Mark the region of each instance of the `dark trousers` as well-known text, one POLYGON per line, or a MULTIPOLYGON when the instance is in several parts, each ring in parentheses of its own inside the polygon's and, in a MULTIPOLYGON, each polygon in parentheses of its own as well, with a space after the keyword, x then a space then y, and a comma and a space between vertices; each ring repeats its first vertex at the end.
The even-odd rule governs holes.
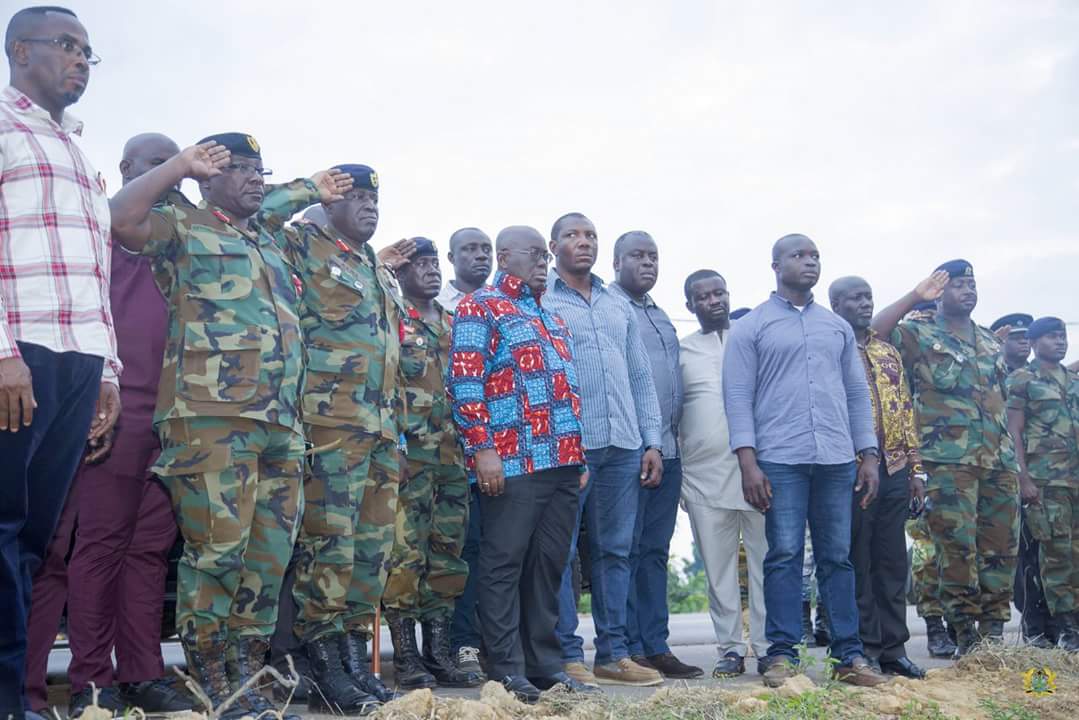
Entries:
POLYGON ((860 504, 865 491, 855 494, 852 509, 850 558, 854 567, 856 594, 859 616, 859 631, 866 655, 886 662, 906 656, 905 643, 910 637, 906 622, 906 598, 907 560, 905 534, 905 522, 909 514, 908 467, 901 470, 889 477, 883 462, 880 467, 880 485, 878 497, 863 511, 860 504))
POLYGON ((580 476, 577 467, 562 467, 505 479, 505 492, 498 496, 480 495, 482 530, 479 567, 480 596, 478 606, 481 631, 487 653, 489 677, 498 681, 508 675, 548 676, 561 671, 561 648, 555 633, 559 607, 558 594, 576 518, 580 476))
POLYGON ((279 597, 278 614, 275 629, 270 639, 270 662, 279 669, 287 670, 286 656, 291 656, 296 667, 302 674, 308 666, 307 657, 302 644, 296 633, 296 624, 299 608, 293 593, 297 565, 300 555, 300 549, 298 543, 294 548, 283 579, 279 597))
POLYGON ((1042 586, 1039 556, 1039 542, 1032 536, 1024 514, 1021 513, 1021 530, 1013 595, 1013 603, 1022 615, 1022 627, 1024 636, 1030 639, 1042 634, 1052 641, 1056 641, 1057 629, 1049 611, 1042 586))
POLYGON ((663 459, 663 477, 659 488, 639 488, 634 547, 630 554, 631 574, 627 613, 627 630, 630 656, 652 656, 669 652, 669 613, 667 599, 668 562, 670 545, 676 522, 682 482, 682 467, 680 458, 663 459))
POLYGON ((56 353, 40 346, 19 342, 20 352, 32 375, 32 386, 37 405, 31 426, 0 433, 0 465, 3 469, 3 480, 0 484, 0 718, 11 716, 21 720, 24 712, 25 659, 27 644, 27 619, 31 602, 32 577, 40 565, 50 542, 77 466, 83 454, 100 387, 103 359, 78 353, 56 353))
POLYGON ((116 682, 139 682, 163 677, 164 671, 160 640, 168 556, 178 533, 169 497, 163 486, 148 470, 160 447, 149 418, 138 420, 124 416, 118 425, 114 448, 104 463, 80 467, 43 565, 34 578, 28 638, 27 698, 32 708, 44 707, 47 660, 66 597, 68 612, 68 633, 72 659, 68 671, 72 692, 80 692, 92 683, 99 688, 112 686, 116 682), (70 525, 77 524, 77 533, 66 568, 62 565, 72 543, 70 525), (116 657, 115 674, 112 659, 114 650, 116 657))
POLYGON ((454 653, 462 646, 481 647, 481 636, 477 616, 477 600, 478 594, 480 544, 482 536, 482 525, 479 492, 475 484, 470 485, 469 522, 466 538, 461 557, 467 563, 469 571, 464 590, 456 600, 451 629, 451 643, 454 653))

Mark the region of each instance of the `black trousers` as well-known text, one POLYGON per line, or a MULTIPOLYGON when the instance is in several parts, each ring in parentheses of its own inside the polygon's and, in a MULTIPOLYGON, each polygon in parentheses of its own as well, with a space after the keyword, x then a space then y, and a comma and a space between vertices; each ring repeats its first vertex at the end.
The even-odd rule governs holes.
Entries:
POLYGON ((905 522, 909 513, 908 484, 908 468, 889 476, 883 462, 880 468, 880 484, 878 497, 864 510, 859 506, 863 493, 855 494, 852 515, 851 561, 854 566, 856 594, 859 616, 859 629, 866 655, 887 662, 906 656, 905 643, 910 637, 906 622, 906 581, 908 572, 905 533, 905 522))
POLYGON ((505 492, 497 497, 480 494, 482 525, 479 565, 479 593, 478 612, 491 680, 499 680, 508 675, 548 676, 561 671, 561 648, 555 633, 559 612, 559 591, 576 519, 580 476, 577 467, 563 467, 505 479, 505 492))
POLYGON ((1023 635, 1029 639, 1042 634, 1052 641, 1056 640, 1057 630, 1049 612, 1041 583, 1039 553, 1039 543, 1031 534, 1025 520, 1025 514, 1021 514, 1021 530, 1019 548, 1013 592, 1013 603, 1022 615, 1023 635))
POLYGON ((31 371, 33 392, 37 404, 31 426, 0 432, 0 602, 0 718, 22 719, 24 711, 25 659, 27 645, 27 619, 30 608, 32 576, 40 565, 51 540, 78 464, 84 453, 101 382, 103 358, 73 352, 57 353, 38 345, 18 343, 23 360, 31 371))

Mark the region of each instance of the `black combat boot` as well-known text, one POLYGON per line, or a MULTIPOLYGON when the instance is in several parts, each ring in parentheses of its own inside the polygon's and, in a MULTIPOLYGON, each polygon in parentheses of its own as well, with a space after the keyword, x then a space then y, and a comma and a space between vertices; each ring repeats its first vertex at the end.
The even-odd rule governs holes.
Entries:
POLYGON ((480 675, 459 669, 451 656, 450 649, 450 618, 444 615, 422 622, 423 647, 422 662, 424 666, 435 678, 440 686, 453 688, 476 687, 482 684, 483 680, 480 675))
POLYGON ((1079 651, 1079 618, 1076 613, 1065 613, 1055 617, 1057 627, 1059 628, 1057 647, 1070 652, 1074 652, 1079 651))
POLYGON ((955 629, 956 637, 956 650, 953 656, 957 660, 971 653, 979 643, 981 638, 972 621, 959 621, 948 624, 955 629))
POLYGON ((422 661, 416 640, 414 619, 404 617, 395 612, 386 612, 385 617, 389 629, 394 650, 393 661, 397 686, 407 690, 436 687, 438 683, 435 677, 428 673, 422 661))
POLYGON ((827 609, 822 599, 819 596, 816 610, 814 634, 817 646, 826 648, 830 646, 831 638, 827 609))
POLYGON ((1023 613, 1021 620, 1021 638, 1024 643, 1033 647, 1044 649, 1050 649, 1055 647, 1055 642, 1050 637, 1046 629, 1048 621, 1044 622, 1042 618, 1032 613, 1023 613))
MULTIPOLYGON (((185 642, 183 646, 187 664, 187 673, 202 690, 213 705, 213 708, 205 708, 204 712, 208 714, 212 711, 218 712, 218 708, 233 694, 234 688, 230 681, 225 658, 226 654, 224 641, 219 646, 200 651, 185 642)), ((221 720, 236 720, 248 713, 243 703, 239 700, 217 716, 221 720)))
POLYGON ((978 626, 978 634, 983 642, 996 644, 1002 644, 1004 640, 1004 620, 984 619, 979 621, 978 626))
POLYGON ((802 601, 802 635, 801 642, 810 648, 816 646, 816 642, 813 631, 812 612, 812 607, 810 601, 802 601))
POLYGON ((924 618, 927 635, 927 649, 930 656, 936 658, 952 658, 956 651, 956 645, 949 635, 941 616, 927 616, 924 618))
POLYGON ((396 694, 387 688, 383 682, 370 671, 365 637, 359 631, 348 631, 339 638, 339 655, 342 659, 346 671, 357 686, 365 692, 375 697, 383 703, 389 702, 395 698, 396 694))
MULTIPOLYGON (((234 688, 239 689, 266 666, 269 650, 269 642, 261 637, 253 636, 236 638, 229 641, 227 660, 229 678, 234 688)), ((272 679, 267 679, 247 689, 238 701, 248 712, 257 717, 269 712, 276 712, 277 708, 261 691, 262 687, 272 685, 272 679)), ((283 720, 300 720, 300 716, 286 711, 283 715, 283 720)))
POLYGON ((308 698, 308 706, 310 710, 326 714, 345 715, 365 715, 375 710, 381 703, 377 698, 361 689, 346 672, 340 653, 340 638, 337 633, 310 641, 306 645, 306 653, 309 660, 312 678, 312 686, 308 698))

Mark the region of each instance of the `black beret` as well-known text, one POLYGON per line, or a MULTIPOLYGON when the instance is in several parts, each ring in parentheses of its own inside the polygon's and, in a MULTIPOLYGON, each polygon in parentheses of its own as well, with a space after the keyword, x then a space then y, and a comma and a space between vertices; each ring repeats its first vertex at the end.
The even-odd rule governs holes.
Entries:
POLYGON ((956 259, 943 263, 937 267, 936 271, 945 271, 949 274, 949 278, 953 279, 957 277, 974 277, 972 265, 968 261, 961 259, 956 259))
POLYGON ((353 187, 372 191, 377 194, 379 189, 379 179, 377 174, 374 169, 366 165, 360 164, 344 164, 335 166, 335 169, 339 170, 351 176, 353 180, 353 187))
POLYGON ((1026 332, 1035 319, 1031 315, 1020 313, 1013 313, 1002 317, 998 319, 990 326, 990 330, 994 332, 1006 326, 1010 327, 1009 334, 1013 333, 1026 332))
POLYGON ((1054 317, 1042 317, 1032 322, 1027 330, 1027 336, 1032 342, 1049 333, 1061 331, 1066 331, 1064 322, 1060 318, 1054 317))
POLYGON ((198 144, 214 141, 227 148, 233 155, 261 159, 261 149, 254 137, 245 133, 227 132, 209 136, 200 140, 198 144))
POLYGON ((732 320, 736 320, 751 312, 751 308, 745 307, 741 307, 729 313, 729 318, 732 320))
POLYGON ((416 249, 412 257, 431 256, 437 256, 438 254, 437 249, 432 240, 422 237, 417 237, 412 239, 414 240, 416 249))

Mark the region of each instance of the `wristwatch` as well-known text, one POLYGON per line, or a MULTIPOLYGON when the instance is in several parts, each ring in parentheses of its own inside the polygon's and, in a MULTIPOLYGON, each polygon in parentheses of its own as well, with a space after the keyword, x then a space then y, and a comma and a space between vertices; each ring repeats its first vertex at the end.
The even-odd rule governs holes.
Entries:
POLYGON ((862 451, 858 454, 860 459, 867 455, 871 455, 878 460, 880 459, 880 455, 879 451, 875 448, 867 448, 862 451))

